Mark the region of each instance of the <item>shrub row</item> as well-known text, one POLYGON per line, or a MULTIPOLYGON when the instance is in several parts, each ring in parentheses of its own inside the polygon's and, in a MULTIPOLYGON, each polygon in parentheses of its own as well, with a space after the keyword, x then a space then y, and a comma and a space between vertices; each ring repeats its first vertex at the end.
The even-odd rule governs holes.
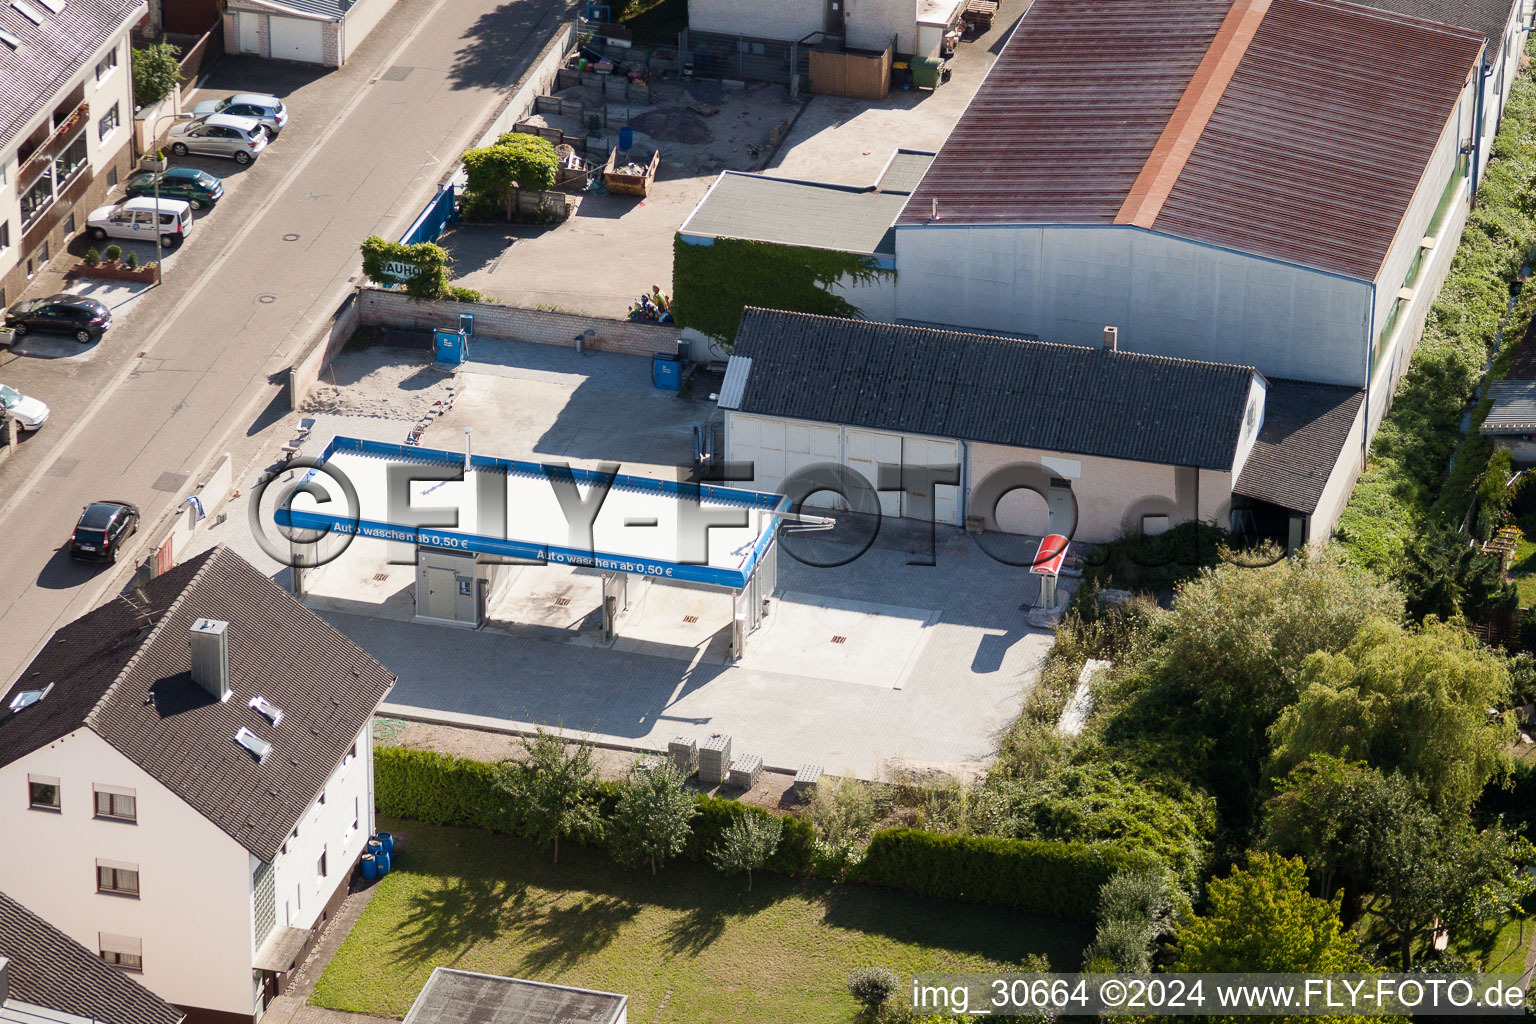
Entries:
MULTIPOLYGON (((1122 851, 1118 846, 1034 841, 942 834, 898 827, 875 833, 864 861, 851 872, 850 880, 911 891, 937 897, 1000 905, 1040 915, 1091 919, 1095 913, 1098 888, 1121 867, 1146 867, 1158 862, 1152 856, 1122 851)), ((436 825, 473 827, 509 834, 524 834, 514 802, 496 786, 496 765, 428 751, 382 746, 375 748, 376 801, 379 814, 436 825)), ((768 815, 767 811, 725 798, 698 796, 699 812, 683 856, 702 862, 734 820, 744 814, 768 815)), ((812 825, 800 818, 784 817, 781 844, 766 869, 796 876, 823 872, 812 825)), ((599 782, 600 812, 607 818, 617 798, 618 783, 599 782)))
POLYGON ((904 889, 936 897, 1000 905, 1038 915, 1090 919, 1096 915, 1099 887, 1120 868, 1145 869, 1160 863, 1150 855, 1127 853, 1114 846, 1020 840, 985 836, 934 833, 897 827, 876 833, 863 860, 853 872, 854 880, 904 889))
MULTIPOLYGON (((1455 522, 1463 514, 1490 447, 1476 443, 1457 460, 1457 472, 1442 486, 1447 463, 1461 435, 1461 415, 1479 380, 1494 335, 1509 303, 1510 287, 1536 234, 1536 86, 1524 73, 1515 83, 1484 179, 1444 285, 1429 314, 1422 339, 1371 448, 1369 460, 1342 515, 1337 535, 1358 563, 1400 580, 1409 546, 1432 518, 1455 522)), ((1524 331, 1536 306, 1523 295, 1506 325, 1506 338, 1517 339, 1524 331)))

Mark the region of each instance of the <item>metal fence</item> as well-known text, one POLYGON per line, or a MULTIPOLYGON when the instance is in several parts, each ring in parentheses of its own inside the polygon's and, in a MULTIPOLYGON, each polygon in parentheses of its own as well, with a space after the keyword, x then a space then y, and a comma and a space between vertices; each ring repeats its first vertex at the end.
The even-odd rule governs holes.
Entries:
POLYGON ((405 244, 436 241, 447 226, 458 219, 458 209, 456 189, 451 181, 441 187, 437 194, 430 200, 399 241, 405 244))
POLYGON ((691 63, 696 77, 771 82, 788 85, 795 74, 808 75, 808 55, 798 52, 794 43, 736 35, 704 32, 689 29, 680 34, 680 52, 691 63))

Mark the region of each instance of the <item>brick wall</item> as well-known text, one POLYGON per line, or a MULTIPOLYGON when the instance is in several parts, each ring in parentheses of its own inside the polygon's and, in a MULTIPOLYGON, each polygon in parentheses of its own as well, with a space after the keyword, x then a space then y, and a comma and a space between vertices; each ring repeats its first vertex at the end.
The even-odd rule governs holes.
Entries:
POLYGON ((649 356, 657 352, 674 352, 681 332, 675 325, 664 325, 486 303, 427 303, 411 301, 403 292, 367 287, 359 290, 362 324, 397 328, 430 330, 437 327, 457 327, 459 313, 475 315, 475 335, 570 347, 575 347, 575 336, 589 330, 595 333, 585 344, 592 350, 649 356))

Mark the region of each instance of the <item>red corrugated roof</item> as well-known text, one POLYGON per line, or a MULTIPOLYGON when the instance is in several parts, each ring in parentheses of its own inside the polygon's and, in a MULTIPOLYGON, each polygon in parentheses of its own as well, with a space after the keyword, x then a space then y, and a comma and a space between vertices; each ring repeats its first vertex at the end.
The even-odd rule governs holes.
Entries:
POLYGON ((1217 57, 1240 58, 1187 158, 1170 164, 1178 174, 1152 220, 1143 204, 1134 212, 1154 230, 1366 280, 1374 279, 1484 41, 1478 33, 1420 22, 1331 0, 1273 0, 1251 37, 1220 30, 1231 0, 1035 0, 897 223, 925 224, 936 199, 941 220, 960 223, 1113 224, 1142 172, 1144 186, 1167 158, 1169 121, 1179 109, 1210 105, 1209 79, 1190 81, 1216 41, 1217 57))

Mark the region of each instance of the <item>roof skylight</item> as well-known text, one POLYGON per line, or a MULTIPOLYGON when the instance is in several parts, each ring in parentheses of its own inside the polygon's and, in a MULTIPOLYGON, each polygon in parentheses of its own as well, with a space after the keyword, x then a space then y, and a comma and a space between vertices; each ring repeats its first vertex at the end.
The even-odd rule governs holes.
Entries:
POLYGON ((40 26, 43 23, 44 17, 39 11, 24 0, 11 0, 11 6, 21 13, 35 24, 40 26))
POLYGON ((247 728, 241 727, 234 737, 234 741, 248 751, 258 763, 263 763, 272 750, 272 744, 257 736, 247 728))
POLYGON ((13 712, 17 712, 42 700, 50 692, 54 685, 51 681, 42 689, 25 690, 21 691, 11 700, 9 707, 13 712))
POLYGON ((248 706, 255 709, 267 719, 274 726, 279 725, 283 719, 284 712, 262 696, 257 695, 248 700, 248 706))
POLYGON ((58 14, 62 12, 64 5, 63 0, 39 0, 40 3, 54 14, 58 14))
POLYGON ((0 42, 2 42, 13 50, 18 50, 21 45, 20 40, 15 36, 4 29, 0 29, 0 42))

